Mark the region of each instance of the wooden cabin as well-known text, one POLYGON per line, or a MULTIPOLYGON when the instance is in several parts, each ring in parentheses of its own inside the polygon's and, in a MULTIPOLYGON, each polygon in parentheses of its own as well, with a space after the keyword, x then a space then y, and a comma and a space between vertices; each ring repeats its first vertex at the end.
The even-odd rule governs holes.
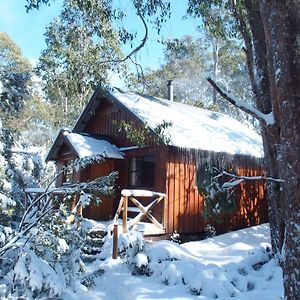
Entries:
MULTIPOLYGON (((103 164, 95 164, 76 174, 62 176, 56 184, 60 185, 69 180, 77 181, 84 180, 91 180, 98 176, 105 175, 116 169, 119 173, 115 199, 106 199, 98 206, 91 205, 84 210, 84 216, 98 220, 111 219, 116 212, 120 198, 121 189, 144 189, 166 194, 166 203, 157 205, 152 212, 156 219, 162 222, 166 233, 202 233, 207 223, 214 224, 220 232, 266 222, 268 218, 265 185, 262 181, 245 181, 236 187, 236 208, 233 213, 222 216, 222 223, 217 223, 212 219, 206 220, 203 216, 204 197, 198 190, 197 175, 203 166, 207 164, 220 170, 233 169, 237 175, 251 176, 263 174, 262 142, 259 135, 244 125, 226 115, 179 103, 115 89, 108 91, 97 88, 77 121, 72 131, 62 130, 53 144, 46 159, 55 161, 58 169, 72 159, 105 152, 106 160, 103 164)), ((143 205, 147 205, 146 199, 142 200, 143 205)))

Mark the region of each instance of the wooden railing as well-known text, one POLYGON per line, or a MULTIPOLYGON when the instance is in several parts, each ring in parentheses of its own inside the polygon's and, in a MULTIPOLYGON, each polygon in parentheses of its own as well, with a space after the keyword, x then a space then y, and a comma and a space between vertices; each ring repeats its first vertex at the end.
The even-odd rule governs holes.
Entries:
POLYGON ((113 245, 112 258, 116 259, 118 256, 118 223, 119 217, 122 211, 122 229, 123 233, 125 233, 136 225, 145 217, 149 219, 160 231, 161 233, 165 232, 166 216, 166 194, 162 193, 145 190, 129 190, 125 189, 121 191, 121 197, 118 208, 115 215, 113 222, 113 245), (163 200, 163 204, 162 225, 151 213, 153 208, 163 200), (155 198, 152 202, 145 206, 137 199, 137 197, 148 198, 155 198), (134 212, 138 214, 128 222, 127 221, 128 216, 128 212, 134 212), (128 201, 131 201, 136 207, 128 207, 128 201))

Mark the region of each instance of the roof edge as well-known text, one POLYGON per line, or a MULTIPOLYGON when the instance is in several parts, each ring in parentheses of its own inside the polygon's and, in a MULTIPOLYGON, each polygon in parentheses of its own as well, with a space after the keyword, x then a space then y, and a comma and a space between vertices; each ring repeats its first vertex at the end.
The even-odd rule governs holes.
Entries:
POLYGON ((98 86, 93 93, 90 98, 87 104, 77 119, 72 131, 75 133, 80 133, 80 126, 85 116, 90 112, 94 102, 97 98, 104 98, 108 92, 100 86, 98 86))
POLYGON ((45 158, 45 161, 46 163, 55 159, 51 158, 56 154, 54 152, 56 147, 60 147, 59 142, 62 138, 63 139, 64 132, 69 131, 67 132, 71 132, 71 130, 65 128, 61 128, 56 137, 54 141, 45 158))
MULTIPOLYGON (((117 105, 122 109, 128 113, 130 115, 136 118, 141 124, 146 125, 146 124, 140 117, 135 114, 125 105, 120 101, 118 99, 110 90, 106 90, 99 86, 98 86, 90 98, 89 102, 88 103, 80 115, 76 122, 76 123, 73 128, 72 132, 81 134, 84 130, 82 127, 83 120, 88 116, 88 120, 92 116, 91 111, 96 99, 102 99, 105 97, 110 101, 111 101, 117 105)), ((166 145, 165 141, 159 136, 155 130, 150 127, 149 128, 150 132, 159 138, 159 139, 162 143, 166 145)), ((125 93, 122 90, 116 87, 111 88, 121 93, 125 93)), ((99 103, 93 108, 97 109, 101 102, 100 100, 99 103)))

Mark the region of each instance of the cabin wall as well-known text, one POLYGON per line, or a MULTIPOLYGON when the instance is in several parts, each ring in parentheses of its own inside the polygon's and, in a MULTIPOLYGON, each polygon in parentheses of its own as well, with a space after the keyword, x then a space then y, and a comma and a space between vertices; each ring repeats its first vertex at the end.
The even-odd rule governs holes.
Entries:
POLYGON ((204 200, 201 194, 198 192, 196 180, 196 168, 197 163, 213 160, 223 166, 228 167, 233 166, 237 172, 237 175, 254 176, 264 174, 264 171, 259 163, 249 158, 216 153, 212 154, 206 151, 189 150, 170 147, 166 171, 167 180, 166 187, 168 201, 167 220, 168 218, 167 231, 169 233, 176 231, 180 233, 199 233, 204 232, 204 228, 208 223, 214 225, 218 232, 223 232, 267 222, 268 218, 268 207, 266 197, 266 189, 264 181, 246 181, 237 187, 237 195, 238 203, 236 212, 223 218, 223 222, 220 225, 212 220, 205 220, 202 215, 204 200))
POLYGON ((171 233, 176 231, 180 233, 202 232, 205 225, 203 218, 201 218, 201 214, 203 207, 203 197, 198 193, 196 185, 196 167, 194 161, 184 161, 174 149, 170 148, 166 174, 167 178, 166 184, 166 188, 168 200, 167 215, 167 233, 171 233))
MULTIPOLYGON (((70 177, 71 182, 78 182, 91 181, 99 177, 109 175, 113 171, 115 171, 115 160, 111 159, 107 159, 103 162, 99 163, 94 163, 81 170, 77 172, 73 171, 70 177)), ((91 203, 83 209, 83 215, 84 217, 96 220, 108 220, 112 218, 114 213, 113 209, 115 200, 114 197, 105 197, 95 193, 95 197, 99 197, 101 201, 100 205, 96 205, 91 203)), ((69 162, 77 158, 72 152, 67 145, 62 145, 60 150, 58 154, 58 158, 56 164, 56 169, 59 170, 69 162)), ((66 183, 66 174, 62 173, 56 180, 56 186, 60 186, 66 183)), ((78 201, 75 197, 70 207, 71 211, 78 201)))
MULTIPOLYGON (((94 194, 95 197, 99 197, 102 202, 98 205, 94 204, 96 203, 91 203, 83 209, 83 216, 90 219, 99 220, 110 220, 113 218, 115 201, 114 197, 106 197, 99 194, 94 194)), ((84 169, 80 173, 80 181, 91 181, 99 177, 106 176, 110 174, 111 172, 115 171, 115 160, 111 159, 108 159, 101 163, 94 163, 84 169)))

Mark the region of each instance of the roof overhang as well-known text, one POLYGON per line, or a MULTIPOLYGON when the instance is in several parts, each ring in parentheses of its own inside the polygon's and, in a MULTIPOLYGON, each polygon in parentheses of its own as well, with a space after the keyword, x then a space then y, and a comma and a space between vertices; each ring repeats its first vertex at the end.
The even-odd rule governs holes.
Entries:
POLYGON ((103 157, 115 159, 123 159, 124 155, 119 148, 104 139, 96 138, 86 134, 81 134, 75 133, 65 129, 61 129, 55 140, 46 157, 45 162, 58 160, 59 156, 59 151, 64 144, 68 147, 75 157, 80 158, 88 157, 89 156, 102 155, 103 157))

